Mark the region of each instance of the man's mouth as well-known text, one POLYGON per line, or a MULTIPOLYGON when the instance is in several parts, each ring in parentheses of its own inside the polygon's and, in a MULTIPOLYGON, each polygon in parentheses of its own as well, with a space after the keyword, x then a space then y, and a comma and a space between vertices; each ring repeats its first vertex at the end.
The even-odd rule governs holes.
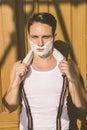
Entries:
POLYGON ((45 49, 41 48, 36 49, 39 51, 43 51, 45 49))

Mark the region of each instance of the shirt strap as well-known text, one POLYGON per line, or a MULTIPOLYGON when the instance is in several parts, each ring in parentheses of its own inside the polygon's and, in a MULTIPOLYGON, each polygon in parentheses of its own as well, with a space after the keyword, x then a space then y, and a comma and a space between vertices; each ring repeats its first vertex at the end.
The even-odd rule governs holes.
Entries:
POLYGON ((23 98, 26 109, 27 116, 28 120, 28 130, 33 128, 33 123, 30 109, 28 101, 26 97, 26 94, 24 88, 22 88, 22 98, 23 98))
POLYGON ((67 75, 62 75, 63 77, 63 85, 60 97, 59 104, 58 112, 57 119, 57 124, 56 122, 57 126, 57 130, 61 130, 61 116, 63 108, 65 96, 68 85, 68 80, 66 76, 67 75))

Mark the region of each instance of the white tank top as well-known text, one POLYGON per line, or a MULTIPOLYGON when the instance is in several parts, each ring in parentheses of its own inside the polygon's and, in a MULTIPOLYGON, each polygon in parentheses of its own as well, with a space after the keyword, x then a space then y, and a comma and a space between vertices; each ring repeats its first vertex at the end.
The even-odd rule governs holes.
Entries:
MULTIPOLYGON (((54 69, 53 69, 49 71, 37 71, 32 68, 32 66, 30 66, 29 72, 28 72, 24 81, 24 87, 26 94, 30 107, 31 112, 33 120, 33 129, 36 130, 56 130, 56 120, 58 109, 59 102, 60 96, 62 89, 63 84, 63 80, 62 76, 58 67, 58 62, 56 66, 54 69)), ((63 110, 61 118, 61 122, 62 130, 67 130, 69 127, 69 120, 67 112, 67 103, 65 98, 65 100, 63 110)), ((27 130, 28 124, 27 116, 26 114, 26 110, 23 100, 22 103, 23 105, 20 118, 20 130, 27 130)))

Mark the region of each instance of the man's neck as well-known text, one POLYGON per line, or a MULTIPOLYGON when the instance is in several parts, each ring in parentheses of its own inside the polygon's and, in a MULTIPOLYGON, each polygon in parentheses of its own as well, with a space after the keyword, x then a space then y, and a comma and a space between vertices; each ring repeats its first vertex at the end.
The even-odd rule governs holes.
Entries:
POLYGON ((53 69, 56 65, 56 61, 52 54, 51 53, 48 57, 42 58, 38 56, 34 55, 32 63, 32 67, 37 70, 40 71, 45 71, 53 69))
POLYGON ((48 62, 54 58, 52 53, 50 54, 49 55, 45 57, 41 57, 34 54, 33 58, 33 62, 36 63, 43 63, 41 62, 46 63, 48 62))

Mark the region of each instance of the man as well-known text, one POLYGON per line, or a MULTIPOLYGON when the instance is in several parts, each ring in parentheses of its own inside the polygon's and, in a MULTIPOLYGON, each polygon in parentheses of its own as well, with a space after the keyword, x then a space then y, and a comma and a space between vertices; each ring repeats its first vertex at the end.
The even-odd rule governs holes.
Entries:
POLYGON ((83 88, 81 83, 79 79, 79 75, 78 70, 74 62, 70 60, 66 61, 62 54, 61 54, 56 50, 53 48, 53 44, 55 40, 56 19, 55 18, 52 14, 46 13, 38 13, 33 16, 33 17, 29 19, 28 24, 28 42, 30 43, 31 51, 27 57, 23 61, 18 61, 14 66, 12 70, 11 75, 10 84, 7 92, 4 98, 4 102, 6 111, 10 112, 15 110, 21 102, 21 91, 22 89, 20 84, 23 82, 23 87, 25 95, 25 99, 27 99, 24 104, 24 99, 22 99, 22 108, 20 116, 20 130, 28 130, 28 120, 27 116, 28 112, 29 111, 32 120, 32 122, 30 127, 34 130, 55 130, 59 128, 63 130, 68 130, 69 128, 69 118, 67 110, 67 97, 69 93, 70 93, 73 103, 76 107, 82 110, 86 110, 87 108, 87 101, 86 96, 87 94, 83 88), (63 100, 63 107, 60 111, 61 115, 59 118, 61 120, 57 120, 58 115, 61 104, 60 101, 61 97, 61 93, 63 94, 62 90, 63 84, 63 77, 67 77, 68 83, 63 100), (26 104, 27 102, 29 106, 29 110, 26 111, 26 104), (62 109, 62 114, 61 112, 62 109))

